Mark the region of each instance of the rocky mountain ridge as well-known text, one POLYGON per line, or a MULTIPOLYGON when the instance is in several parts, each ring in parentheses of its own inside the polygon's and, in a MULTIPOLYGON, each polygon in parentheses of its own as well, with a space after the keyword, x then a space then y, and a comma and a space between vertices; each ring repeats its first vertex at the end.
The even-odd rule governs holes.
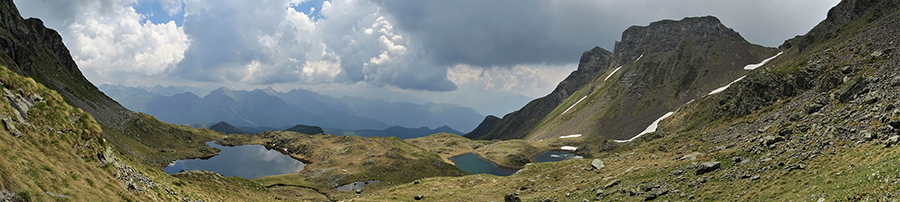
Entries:
POLYGON ((357 97, 347 97, 337 98, 301 89, 295 89, 288 92, 278 92, 271 88, 248 91, 230 89, 221 87, 202 97, 175 87, 160 87, 148 88, 104 85, 99 88, 131 108, 154 116, 169 123, 182 124, 214 123, 220 121, 225 121, 239 127, 270 128, 280 129, 297 124, 315 125, 327 128, 351 131, 356 130, 380 130, 393 126, 412 128, 427 127, 436 129, 445 125, 457 130, 470 130, 477 125, 477 118, 483 116, 473 109, 452 104, 432 103, 417 104, 402 102, 393 102, 357 97), (262 103, 268 104, 263 108, 259 108, 262 103), (151 89, 158 93, 150 93, 151 89))
POLYGON ((775 54, 775 49, 751 44, 733 30, 725 26, 715 17, 706 16, 677 20, 665 20, 651 23, 647 26, 632 26, 623 32, 621 41, 616 43, 615 52, 610 53, 598 47, 584 53, 577 70, 561 83, 557 90, 546 97, 534 101, 521 110, 507 115, 498 122, 489 118, 466 137, 485 139, 509 139, 518 138, 541 139, 572 134, 597 135, 612 139, 627 139, 637 134, 658 117, 693 99, 697 98, 746 74, 745 65, 759 62, 775 54))

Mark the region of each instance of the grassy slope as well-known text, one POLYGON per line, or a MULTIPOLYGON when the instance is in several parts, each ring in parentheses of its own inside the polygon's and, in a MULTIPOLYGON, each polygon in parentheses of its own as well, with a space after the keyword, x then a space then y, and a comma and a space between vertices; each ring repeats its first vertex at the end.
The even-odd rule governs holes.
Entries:
MULTIPOLYGON (((710 96, 692 103, 662 123, 662 132, 652 134, 612 151, 594 153, 605 162, 607 167, 599 171, 587 169, 591 160, 567 160, 562 162, 530 164, 522 171, 509 177, 478 175, 450 178, 446 177, 425 179, 419 184, 405 184, 382 192, 366 195, 363 200, 410 200, 418 193, 431 200, 441 201, 475 200, 488 201, 501 201, 506 193, 519 193, 523 200, 538 200, 577 201, 594 199, 599 195, 602 200, 643 200, 646 195, 641 190, 655 191, 662 187, 669 190, 655 200, 745 201, 776 200, 877 200, 896 200, 900 195, 898 183, 900 172, 895 165, 900 164, 900 149, 882 147, 883 139, 859 144, 848 138, 833 138, 844 133, 815 125, 836 116, 836 124, 848 123, 844 126, 875 131, 886 125, 885 120, 869 121, 865 119, 842 120, 846 111, 860 112, 867 117, 877 116, 881 112, 866 105, 839 103, 830 103, 817 115, 808 116, 789 126, 814 125, 809 131, 795 131, 794 137, 761 152, 749 152, 760 146, 759 138, 777 132, 788 125, 773 124, 760 134, 749 136, 732 136, 738 131, 762 131, 763 126, 774 119, 778 123, 790 123, 786 116, 795 113, 816 97, 817 93, 807 91, 773 102, 747 115, 723 116, 716 111, 718 107, 728 103, 719 101, 722 95, 710 96), (709 161, 720 161, 722 166, 718 171, 697 176, 693 171, 697 164, 709 161), (693 152, 701 152, 696 160, 676 160, 693 152), (759 176, 756 180, 741 178, 743 172, 759 176), (807 165, 803 169, 793 170, 788 167, 801 164, 807 165), (669 175, 677 169, 685 172, 680 175, 669 175), (618 180, 618 185, 609 184, 618 180), (824 148, 819 150, 810 147, 824 148)), ((776 74, 771 76, 795 78, 806 60, 830 48, 840 57, 849 58, 845 63, 838 62, 827 67, 833 69, 860 64, 853 61, 867 61, 857 76, 870 77, 877 71, 884 71, 884 61, 867 57, 871 50, 857 50, 846 45, 872 39, 859 37, 863 32, 874 32, 865 28, 884 26, 891 21, 868 22, 867 17, 842 30, 839 36, 800 53, 796 48, 787 51, 760 71, 776 74)), ((846 89, 854 82, 849 82, 825 93, 839 93, 840 89, 846 89)), ((886 45, 886 41, 868 42, 869 46, 886 45)), ((896 103, 900 100, 893 98, 878 103, 896 103)), ((895 112, 887 121, 900 119, 895 112)), ((573 95, 570 100, 581 98, 573 95)), ((741 84, 731 88, 741 88, 741 84)))
MULTIPOLYGON (((0 140, 3 144, 0 151, 0 188, 8 189, 27 200, 41 201, 54 200, 55 197, 44 192, 63 194, 73 200, 84 201, 109 201, 146 199, 139 195, 128 191, 115 177, 115 169, 109 166, 101 167, 95 156, 109 145, 99 136, 100 128, 90 115, 65 103, 60 95, 28 78, 21 77, 2 66, 0 70, 0 79, 4 88, 16 93, 20 89, 27 95, 34 93, 43 97, 47 101, 37 103, 28 113, 27 118, 32 127, 19 122, 13 123, 16 129, 24 134, 20 137, 15 137, 11 129, 4 127, 0 132, 0 140)), ((15 110, 6 98, 1 98, 0 103, 0 114, 15 120, 15 116, 10 116, 15 110)))

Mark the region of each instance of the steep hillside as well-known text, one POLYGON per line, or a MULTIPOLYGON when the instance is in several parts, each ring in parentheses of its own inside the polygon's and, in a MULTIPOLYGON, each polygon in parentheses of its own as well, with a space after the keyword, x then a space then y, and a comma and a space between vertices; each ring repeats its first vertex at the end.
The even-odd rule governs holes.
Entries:
POLYGON ((610 53, 598 48, 585 52, 577 70, 558 86, 557 90, 546 97, 534 101, 521 110, 507 115, 496 125, 484 124, 474 131, 491 131, 485 134, 468 133, 469 138, 494 139, 526 138, 536 140, 572 134, 597 135, 612 139, 627 139, 636 135, 657 118, 691 100, 704 96, 714 89, 725 85, 747 73, 744 67, 748 64, 757 63, 776 54, 776 49, 751 44, 743 39, 738 33, 723 25, 713 16, 686 18, 679 21, 665 20, 652 23, 647 26, 633 26, 623 32, 621 41, 616 43, 615 52, 610 53))
POLYGON ((465 135, 465 137, 476 139, 508 139, 521 138, 552 110, 593 79, 600 73, 609 69, 612 53, 600 47, 596 47, 591 50, 584 52, 581 58, 577 69, 568 76, 548 95, 534 100, 525 105, 522 109, 505 115, 499 121, 493 116, 489 116, 471 132, 465 135))
MULTIPOLYGON (((103 132, 90 114, 66 104, 61 96, 30 79, 19 76, 4 67, 0 66, 0 79, 3 97, 0 102, 3 128, 0 132, 0 139, 3 143, 0 158, 0 191, 13 193, 13 202, 17 198, 30 201, 44 201, 69 199, 78 200, 131 200, 142 198, 139 194, 127 191, 126 187, 116 179, 115 168, 109 166, 101 167, 104 163, 101 157, 108 145, 99 134, 103 132), (90 189, 81 189, 84 187, 93 187, 90 189)), ((0 200, 6 201, 5 195, 0 200)))
POLYGON ((598 77, 555 109, 551 114, 547 116, 527 135, 529 139, 541 139, 573 134, 598 135, 609 139, 626 140, 640 133, 656 119, 690 101, 708 95, 717 88, 724 86, 748 73, 746 65, 758 63, 777 54, 777 50, 751 44, 743 39, 738 33, 720 23, 717 18, 710 16, 695 18, 686 18, 679 21, 664 20, 652 23, 646 27, 634 26, 624 31, 621 42, 617 43, 613 65, 618 67, 598 77))
MULTIPOLYGON (((389 191, 367 195, 359 201, 400 199, 408 200, 421 193, 428 199, 443 201, 460 200, 622 201, 650 200, 665 201, 894 201, 900 199, 900 173, 896 166, 900 161, 900 108, 900 59, 897 55, 900 25, 900 1, 846 0, 831 9, 826 19, 807 34, 787 41, 782 47, 784 52, 719 93, 701 97, 676 109, 672 115, 660 121, 659 130, 631 141, 616 143, 619 147, 607 153, 590 148, 578 151, 593 151, 590 155, 602 160, 604 166, 596 166, 593 159, 531 164, 510 177, 478 175, 455 178, 428 178, 417 184, 405 184, 389 191)), ((597 147, 609 141, 583 141, 584 147, 597 147)))
POLYGON ((41 20, 33 18, 25 19, 21 17, 12 0, 0 0, 0 51, 0 64, 21 75, 29 77, 62 95, 66 102, 94 116, 103 129, 103 136, 122 151, 140 158, 143 162, 156 166, 162 166, 176 159, 212 155, 216 153, 202 142, 214 139, 217 135, 209 131, 203 131, 181 126, 166 124, 152 117, 129 111, 102 93, 84 77, 71 57, 60 36, 56 31, 44 27, 41 20), (168 149, 175 149, 179 152, 162 152, 168 149))

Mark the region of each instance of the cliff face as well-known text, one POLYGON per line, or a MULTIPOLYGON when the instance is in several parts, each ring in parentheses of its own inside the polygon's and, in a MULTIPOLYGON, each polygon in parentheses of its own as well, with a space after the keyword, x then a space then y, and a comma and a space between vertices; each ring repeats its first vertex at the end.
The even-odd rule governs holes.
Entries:
POLYGON ((600 47, 596 47, 583 53, 578 68, 574 71, 565 79, 548 95, 534 100, 530 102, 520 110, 508 114, 498 121, 495 117, 489 116, 475 129, 471 132, 465 135, 465 137, 476 139, 511 139, 520 138, 531 129, 534 125, 575 92, 593 79, 600 73, 609 69, 609 64, 612 53, 600 47))
POLYGON ((113 125, 121 128, 124 124, 120 115, 127 110, 102 93, 83 76, 62 40, 61 36, 54 30, 44 27, 42 20, 34 18, 23 19, 11 0, 0 1, 0 30, 0 50, 2 54, 0 58, 0 63, 17 73, 24 76, 30 77, 63 95, 67 102, 94 115, 98 121, 107 125, 113 125))
POLYGON ((153 166, 162 166, 176 159, 192 157, 213 155, 211 148, 202 143, 214 139, 208 132, 197 133, 195 129, 163 123, 152 117, 129 111, 100 91, 83 76, 62 40, 61 36, 54 30, 44 27, 42 21, 35 18, 23 19, 12 0, 0 0, 0 63, 20 75, 29 77, 62 95, 66 102, 91 114, 103 128, 105 138, 121 149, 141 157, 146 162, 153 166), (184 148, 184 152, 172 153, 162 153, 163 149, 184 148))
POLYGON ((658 117, 693 99, 704 96, 712 90, 725 85, 746 74, 745 65, 756 63, 776 54, 776 49, 751 44, 733 30, 724 25, 715 17, 707 16, 654 22, 647 26, 632 26, 623 32, 621 41, 616 43, 614 52, 610 53, 599 47, 584 53, 577 70, 561 83, 553 93, 533 101, 518 111, 508 114, 496 124, 482 124, 476 131, 488 131, 483 127, 494 128, 486 133, 470 133, 465 137, 485 139, 506 139, 525 138, 538 139, 571 134, 581 133, 615 139, 626 139, 637 134, 658 117))

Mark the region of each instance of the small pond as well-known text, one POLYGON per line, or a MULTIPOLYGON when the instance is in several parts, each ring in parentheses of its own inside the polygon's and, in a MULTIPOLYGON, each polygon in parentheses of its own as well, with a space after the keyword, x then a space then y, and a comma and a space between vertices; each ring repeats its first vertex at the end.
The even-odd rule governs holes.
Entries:
POLYGON ((215 172, 229 177, 236 176, 252 179, 267 176, 293 173, 302 171, 306 164, 278 151, 270 150, 260 145, 246 145, 230 147, 219 145, 213 141, 205 143, 209 146, 221 149, 218 155, 208 159, 196 159, 178 160, 168 165, 164 170, 168 174, 174 174, 184 170, 203 170, 215 172))
POLYGON ((380 182, 377 180, 370 180, 366 181, 359 181, 343 185, 336 188, 336 190, 341 191, 352 191, 363 188, 364 186, 378 182, 380 182))
POLYGON ((495 164, 472 153, 467 153, 461 155, 449 158, 459 169, 472 174, 490 174, 500 176, 507 176, 511 175, 518 170, 515 170, 503 168, 495 164))
POLYGON ((537 163, 542 162, 555 162, 564 160, 569 159, 580 159, 584 157, 582 157, 570 152, 566 151, 546 151, 532 157, 532 160, 537 163))

